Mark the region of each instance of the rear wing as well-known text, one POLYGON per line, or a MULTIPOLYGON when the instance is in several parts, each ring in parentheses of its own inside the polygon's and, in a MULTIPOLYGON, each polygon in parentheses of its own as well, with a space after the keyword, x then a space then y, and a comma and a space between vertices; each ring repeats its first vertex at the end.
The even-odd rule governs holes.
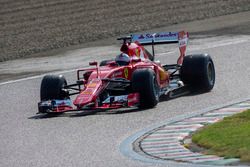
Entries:
POLYGON ((164 32, 149 34, 135 34, 131 35, 131 42, 136 42, 136 41, 143 45, 161 44, 175 43, 179 43, 180 45, 187 44, 188 40, 188 32, 182 31, 178 32, 164 32))
POLYGON ((149 34, 135 34, 131 35, 131 42, 138 42, 142 45, 152 45, 153 57, 154 55, 154 45, 157 44, 164 44, 177 43, 179 44, 180 56, 178 59, 177 64, 181 65, 183 61, 183 59, 186 53, 186 47, 188 43, 188 39, 189 35, 188 32, 182 31, 178 32, 164 32, 149 34))
POLYGON ((174 43, 178 43, 178 32, 160 32, 162 33, 146 34, 133 34, 132 37, 131 41, 133 42, 137 41, 141 44, 143 45, 160 44, 174 43))

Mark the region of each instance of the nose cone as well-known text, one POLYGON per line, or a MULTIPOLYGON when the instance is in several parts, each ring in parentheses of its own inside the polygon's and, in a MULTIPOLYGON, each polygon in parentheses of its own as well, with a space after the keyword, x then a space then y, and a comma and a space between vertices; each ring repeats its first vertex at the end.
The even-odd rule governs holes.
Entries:
POLYGON ((99 93, 101 85, 102 85, 102 81, 100 79, 96 78, 96 79, 91 80, 86 86, 84 90, 77 96, 73 103, 73 104, 79 108, 81 108, 91 103, 95 103, 97 97, 99 93))
POLYGON ((88 96, 86 95, 81 94, 77 96, 73 103, 75 103, 73 104, 79 108, 79 109, 85 106, 86 105, 87 105, 95 101, 95 99, 93 95, 88 96))

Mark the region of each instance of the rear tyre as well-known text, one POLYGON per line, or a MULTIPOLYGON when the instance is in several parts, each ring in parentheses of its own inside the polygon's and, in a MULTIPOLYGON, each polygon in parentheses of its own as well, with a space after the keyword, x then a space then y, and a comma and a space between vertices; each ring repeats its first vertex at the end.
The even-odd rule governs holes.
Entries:
POLYGON ((186 84, 194 91, 198 91, 207 92, 213 89, 215 82, 215 71, 214 64, 211 57, 207 54, 198 54, 196 55, 189 55, 184 57, 183 63, 180 72, 180 76, 182 81, 186 84))
POLYGON ((151 108, 157 105, 157 104, 159 100, 159 88, 154 71, 150 69, 138 69, 134 71, 132 77, 132 88, 134 92, 138 92, 140 95, 140 103, 139 108, 151 108))
POLYGON ((62 100, 66 98, 69 98, 68 92, 65 90, 64 89, 64 88, 67 84, 66 80, 63 75, 56 76, 58 75, 47 75, 43 77, 41 84, 40 93, 40 97, 41 101, 56 99, 62 100))

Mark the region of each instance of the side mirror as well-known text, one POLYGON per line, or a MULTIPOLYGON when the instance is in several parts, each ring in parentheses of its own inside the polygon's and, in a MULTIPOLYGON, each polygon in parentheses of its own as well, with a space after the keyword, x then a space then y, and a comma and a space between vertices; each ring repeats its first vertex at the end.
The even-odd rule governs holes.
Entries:
POLYGON ((95 61, 91 62, 89 62, 89 65, 92 66, 97 66, 99 64, 95 61))

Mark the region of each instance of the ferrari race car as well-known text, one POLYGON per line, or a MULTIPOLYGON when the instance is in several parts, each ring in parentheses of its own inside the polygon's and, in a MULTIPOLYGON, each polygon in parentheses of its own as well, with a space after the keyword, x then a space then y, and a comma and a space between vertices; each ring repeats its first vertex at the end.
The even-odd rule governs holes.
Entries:
POLYGON ((188 41, 188 32, 180 31, 182 32, 166 32, 151 34, 136 34, 126 37, 118 38, 118 40, 124 40, 120 50, 121 54, 117 56, 115 60, 105 60, 99 63, 95 61, 89 63, 90 68, 82 69, 77 69, 77 79, 76 83, 68 85, 66 79, 61 75, 47 75, 42 79, 40 93, 41 100, 38 104, 39 113, 61 113, 70 111, 101 110, 116 109, 125 107, 151 108, 157 105, 160 97, 178 94, 181 94, 183 88, 191 90, 206 92, 210 91, 214 87, 215 81, 215 71, 214 64, 211 58, 208 54, 204 54, 186 55, 186 48, 188 41), (169 64, 161 65, 160 61, 155 61, 155 45, 162 44, 169 44, 176 43, 179 45, 180 54, 176 64, 169 64), (144 45, 152 45, 152 53, 145 49, 144 45), (73 102, 69 97, 75 94, 73 102))

